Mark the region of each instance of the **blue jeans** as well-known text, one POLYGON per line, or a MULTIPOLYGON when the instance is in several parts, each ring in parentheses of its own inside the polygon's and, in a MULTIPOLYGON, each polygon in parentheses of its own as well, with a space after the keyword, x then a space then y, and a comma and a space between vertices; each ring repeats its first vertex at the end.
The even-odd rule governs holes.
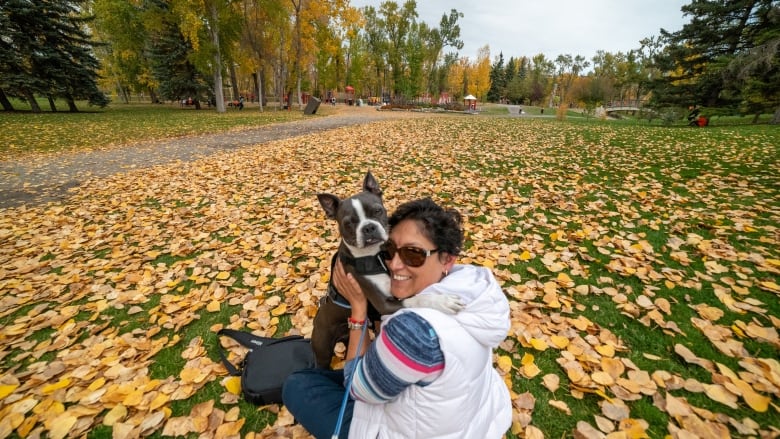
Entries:
MULTIPOLYGON (((334 432, 346 389, 343 384, 344 375, 342 370, 312 369, 305 369, 291 374, 285 381, 282 393, 283 403, 304 428, 318 439, 331 439, 334 432)), ((353 412, 354 400, 348 399, 338 439, 347 439, 353 412)))

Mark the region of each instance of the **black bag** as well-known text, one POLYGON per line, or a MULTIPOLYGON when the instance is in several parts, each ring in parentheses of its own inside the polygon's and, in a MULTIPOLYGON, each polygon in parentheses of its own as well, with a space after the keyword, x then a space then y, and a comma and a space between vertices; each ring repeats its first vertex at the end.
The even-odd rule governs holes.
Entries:
POLYGON ((226 329, 221 329, 217 335, 230 337, 250 350, 237 368, 228 361, 224 350, 220 343, 220 354, 222 361, 231 376, 241 376, 241 387, 244 398, 253 404, 262 405, 282 402, 282 386, 286 378, 292 373, 298 370, 315 367, 315 361, 309 338, 305 339, 301 336, 291 336, 279 338, 257 336, 248 332, 226 329))

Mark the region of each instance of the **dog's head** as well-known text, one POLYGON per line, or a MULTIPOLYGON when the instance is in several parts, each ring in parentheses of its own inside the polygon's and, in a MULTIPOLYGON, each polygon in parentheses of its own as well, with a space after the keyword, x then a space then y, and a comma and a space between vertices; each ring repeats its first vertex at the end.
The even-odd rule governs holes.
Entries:
POLYGON ((365 248, 377 246, 388 239, 388 221, 387 214, 382 201, 382 193, 376 180, 369 171, 365 177, 363 184, 363 191, 343 200, 332 194, 323 193, 316 195, 328 218, 338 221, 341 238, 355 255, 365 248))

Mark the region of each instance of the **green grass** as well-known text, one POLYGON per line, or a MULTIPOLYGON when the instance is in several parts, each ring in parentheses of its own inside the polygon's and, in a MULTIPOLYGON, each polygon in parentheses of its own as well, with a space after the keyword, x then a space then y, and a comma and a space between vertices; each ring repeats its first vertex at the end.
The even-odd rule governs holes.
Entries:
MULTIPOLYGON (((115 145, 128 144, 144 140, 170 138, 190 135, 205 134, 250 128, 273 123, 296 120, 304 117, 301 111, 278 111, 274 108, 267 108, 261 113, 256 106, 249 106, 242 110, 228 109, 225 113, 219 114, 212 108, 195 109, 190 107, 182 108, 177 104, 129 104, 113 103, 103 109, 80 104, 80 113, 55 112, 48 111, 48 104, 42 107, 42 113, 30 113, 15 100, 14 105, 18 112, 0 112, 0 130, 3 134, 3 143, 0 147, 0 160, 31 153, 85 150, 115 145)), ((317 113, 327 114, 327 109, 317 113)), ((60 110, 67 107, 59 106, 60 110)))
MULTIPOLYGON (((291 142, 272 142, 256 149, 222 154, 190 164, 160 167, 164 181, 147 181, 149 174, 129 173, 88 184, 63 204, 0 210, 0 268, 0 307, 0 375, 5 379, 52 361, 63 351, 76 352, 99 336, 118 343, 148 339, 160 345, 146 371, 135 377, 177 381, 187 360, 181 356, 193 341, 202 340, 204 361, 219 362, 215 326, 273 329, 276 336, 310 325, 301 301, 310 294, 323 294, 322 274, 335 246, 335 225, 325 220, 314 195, 324 191, 345 195, 358 188, 367 167, 379 178, 389 208, 409 198, 431 195, 465 214, 466 242, 462 261, 490 264, 506 290, 515 290, 510 338, 516 345, 508 354, 516 367, 525 353, 533 354, 541 373, 531 378, 515 371, 510 376, 514 393, 530 392, 536 400, 530 422, 548 437, 572 437, 578 421, 593 423, 605 398, 617 399, 614 390, 603 386, 599 393, 577 393, 561 362, 574 354, 555 347, 539 352, 523 339, 525 331, 539 339, 562 333, 571 341, 595 347, 614 338, 621 347, 614 356, 648 373, 667 372, 683 382, 718 383, 727 378, 686 362, 674 349, 678 344, 747 378, 743 361, 780 358, 780 346, 740 330, 750 324, 776 330, 780 309, 778 294, 759 285, 778 281, 780 202, 778 190, 780 129, 765 125, 734 125, 695 129, 577 119, 489 117, 423 117, 377 125, 381 129, 349 128, 296 140, 296 154, 290 154, 291 142), (703 323, 744 347, 742 355, 726 355, 698 325, 703 323), (640 308, 641 296, 669 306, 660 322, 648 318, 649 310, 640 308), (24 353, 57 339, 71 344, 33 358, 24 353), (707 322, 695 308, 705 305, 723 311, 723 317, 707 322), (539 283, 553 282, 560 307, 553 307, 539 283), (553 393, 541 384, 547 373, 560 376, 560 388, 553 393), (552 399, 567 403, 570 416, 548 404, 552 399), (566 320, 581 318, 591 323, 582 331, 566 320), (270 315, 278 301, 289 308, 277 318, 270 315), (726 306, 723 292, 746 309, 726 306), (565 286, 556 279, 567 275, 575 286, 565 286), (205 310, 218 297, 219 309, 205 310), (258 299, 257 309, 243 306, 258 299)), ((724 419, 755 421, 766 436, 780 427, 777 408, 758 413, 739 399, 736 410, 697 392, 677 387, 627 401, 631 418, 648 422, 648 437, 665 437, 679 422, 656 403, 668 395, 683 398, 703 416, 708 413, 734 437, 744 437, 724 419)), ((83 115, 106 118, 107 127, 96 119, 94 131, 108 133, 118 120, 141 141, 150 109, 143 105, 83 115)), ((225 411, 234 405, 220 403, 225 390, 215 374, 189 398, 168 403, 172 416, 187 416, 197 403, 212 400, 225 411)), ((276 412, 239 402, 244 436, 276 422, 276 412)), ((205 125, 239 116, 162 107, 157 119, 195 118, 205 125)), ((23 138, 27 125, 7 120, 34 114, 0 114, 12 138, 23 138)), ((51 131, 73 130, 68 118, 82 115, 49 114, 51 131)), ((113 429, 94 423, 87 436, 94 439, 110 438, 113 429)), ((773 389, 755 387, 777 407, 780 397, 773 389)), ((594 373, 601 365, 581 356, 576 359, 594 373)), ((127 351, 129 365, 145 353, 127 351)), ((150 435, 161 438, 161 426, 150 435)), ((0 398, 0 416, 7 407, 0 398)))

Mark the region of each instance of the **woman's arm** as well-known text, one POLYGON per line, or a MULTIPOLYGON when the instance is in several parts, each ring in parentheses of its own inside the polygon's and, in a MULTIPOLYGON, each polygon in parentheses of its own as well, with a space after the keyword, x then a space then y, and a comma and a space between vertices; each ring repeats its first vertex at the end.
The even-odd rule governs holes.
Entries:
MULTIPOLYGON (((445 363, 437 335, 428 322, 416 313, 408 312, 397 315, 383 324, 380 334, 370 346, 364 356, 350 365, 354 367, 351 390, 352 398, 374 404, 384 403, 394 399, 409 386, 414 385, 426 386, 442 374, 445 363)), ((345 372, 349 373, 349 366, 345 372)))
MULTIPOLYGON (((349 382, 352 376, 351 396, 355 399, 374 404, 384 403, 393 399, 410 385, 427 385, 442 373, 444 366, 444 358, 437 335, 431 325, 417 313, 407 312, 396 316, 383 325, 381 332, 374 342, 369 344, 370 337, 366 334, 360 346, 361 330, 349 330, 349 341, 346 355, 345 382, 349 382)), ((334 273, 334 285, 351 305, 353 320, 364 321, 367 317, 367 300, 356 280, 344 271, 343 267, 338 260, 334 273)))
MULTIPOLYGON (((351 309, 351 315, 350 319, 354 322, 364 322, 366 325, 367 313, 367 300, 356 279, 350 274, 346 273, 340 260, 335 263, 334 280, 334 285, 341 295, 350 303, 351 309)), ((363 342, 360 346, 361 333, 361 329, 349 329, 349 340, 346 355, 346 361, 350 361, 357 356, 363 355, 369 343, 370 338, 367 333, 363 338, 363 342)))

